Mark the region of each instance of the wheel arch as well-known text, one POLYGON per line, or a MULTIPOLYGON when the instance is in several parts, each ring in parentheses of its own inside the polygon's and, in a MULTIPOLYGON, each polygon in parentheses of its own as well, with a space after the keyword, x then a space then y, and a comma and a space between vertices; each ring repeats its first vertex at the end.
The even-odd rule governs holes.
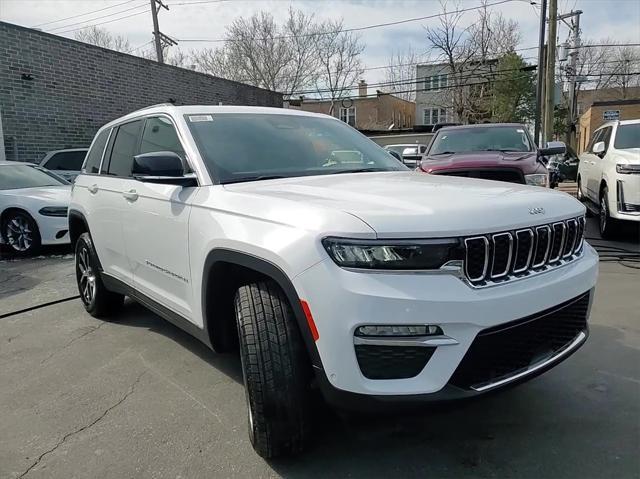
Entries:
POLYGON ((72 248, 74 248, 77 241, 81 234, 85 232, 89 232, 89 228, 88 223, 83 213, 77 210, 70 209, 68 214, 69 230, 70 239, 72 248))
POLYGON ((305 315, 300 302, 300 298, 293 284, 285 272, 277 265, 269 261, 247 253, 223 248, 213 250, 208 253, 204 264, 201 296, 203 320, 206 333, 214 350, 221 351, 228 348, 230 333, 237 341, 237 335, 235 322, 234 297, 238 287, 249 283, 266 279, 274 281, 283 291, 295 316, 297 325, 304 342, 311 362, 315 368, 321 368, 320 358, 311 333, 308 327, 305 315))

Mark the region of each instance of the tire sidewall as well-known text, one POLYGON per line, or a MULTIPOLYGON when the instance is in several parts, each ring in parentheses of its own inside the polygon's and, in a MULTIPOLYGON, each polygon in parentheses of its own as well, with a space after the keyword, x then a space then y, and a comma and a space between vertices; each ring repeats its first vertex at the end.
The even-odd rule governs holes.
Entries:
POLYGON ((78 239, 76 243, 75 254, 75 269, 77 285, 80 298, 86 310, 91 313, 95 310, 97 297, 100 292, 98 287, 96 284, 95 292, 91 300, 91 302, 87 303, 81 289, 79 280, 81 275, 78 263, 78 259, 81 251, 86 250, 87 251, 90 264, 96 275, 98 274, 93 248, 90 236, 86 233, 83 233, 78 239))
POLYGON ((0 225, 2 238, 7 247, 12 254, 18 256, 26 256, 34 254, 40 249, 41 243, 41 238, 38 226, 35 220, 28 213, 21 211, 15 211, 7 214, 0 225), (17 217, 22 217, 27 221, 32 229, 33 235, 31 246, 27 250, 23 251, 16 250, 9 244, 7 232, 8 225, 11 220, 17 217))

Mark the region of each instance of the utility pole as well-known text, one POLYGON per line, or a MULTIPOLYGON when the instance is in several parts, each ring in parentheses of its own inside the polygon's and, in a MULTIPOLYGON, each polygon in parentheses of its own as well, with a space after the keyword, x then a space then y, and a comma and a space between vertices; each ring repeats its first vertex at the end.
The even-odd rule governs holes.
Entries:
POLYGON ((565 141, 570 145, 574 145, 575 136, 573 128, 577 120, 577 97, 576 93, 577 75, 577 68, 580 43, 580 15, 584 12, 578 10, 557 17, 563 21, 567 18, 572 18, 570 27, 572 32, 571 39, 571 50, 569 54, 570 58, 566 71, 568 77, 569 89, 567 108, 568 112, 567 117, 567 129, 565 141))
POLYGON ((157 63, 164 64, 163 51, 163 47, 167 45, 177 45, 177 42, 161 32, 159 31, 158 13, 161 7, 169 11, 169 8, 159 0, 150 0, 154 31, 153 32, 157 59, 157 63))
POLYGON ((547 57, 545 77, 546 77, 545 86, 545 103, 544 114, 545 118, 544 129, 544 142, 552 141, 553 135, 554 114, 555 92, 555 64, 556 48, 557 26, 557 0, 549 0, 549 23, 547 47, 547 57))
POLYGON ((544 46, 545 42, 545 34, 546 18, 547 0, 542 0, 541 5, 539 34, 538 57, 537 79, 536 90, 536 102, 534 126, 534 138, 539 147, 543 147, 540 137, 542 118, 541 120, 542 105, 544 100, 543 91, 543 87, 545 66, 545 50, 544 46))

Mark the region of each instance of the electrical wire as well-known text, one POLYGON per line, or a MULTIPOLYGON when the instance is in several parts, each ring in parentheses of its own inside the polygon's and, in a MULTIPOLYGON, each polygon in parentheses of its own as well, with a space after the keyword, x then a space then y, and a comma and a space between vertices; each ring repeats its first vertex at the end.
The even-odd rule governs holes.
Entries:
POLYGON ((56 23, 67 20, 72 19, 91 14, 100 12, 106 10, 137 1, 138 0, 127 0, 127 1, 106 7, 99 9, 63 18, 46 22, 31 26, 30 28, 35 28, 54 23, 56 23))
POLYGON ((121 20, 144 14, 150 12, 150 9, 146 9, 146 10, 121 17, 107 21, 97 23, 73 29, 60 32, 55 32, 56 35, 60 35, 77 31, 96 26, 115 22, 121 20))
MULTIPOLYGON (((282 35, 270 37, 268 39, 262 38, 254 39, 254 41, 259 41, 283 39, 294 38, 299 38, 329 35, 348 32, 352 32, 398 25, 412 22, 425 20, 453 14, 457 14, 497 5, 514 2, 521 2, 524 0, 502 0, 478 6, 465 8, 431 15, 406 19, 390 22, 375 24, 359 27, 355 27, 322 32, 317 32, 300 35, 282 35)), ((196 42, 219 43, 233 42, 235 39, 178 39, 178 41, 185 42, 196 42)))
POLYGON ((598 253, 600 262, 616 262, 625 267, 640 270, 640 250, 635 250, 613 245, 607 243, 603 244, 597 244, 604 241, 600 238, 592 237, 586 237, 585 240, 589 241, 589 243, 598 253))
POLYGON ((86 19, 81 21, 52 28, 49 32, 55 34, 54 30, 59 30, 80 25, 86 24, 88 22, 92 22, 104 18, 110 17, 124 13, 129 11, 138 9, 144 7, 148 7, 148 1, 143 3, 126 9, 96 17, 90 19, 86 19))

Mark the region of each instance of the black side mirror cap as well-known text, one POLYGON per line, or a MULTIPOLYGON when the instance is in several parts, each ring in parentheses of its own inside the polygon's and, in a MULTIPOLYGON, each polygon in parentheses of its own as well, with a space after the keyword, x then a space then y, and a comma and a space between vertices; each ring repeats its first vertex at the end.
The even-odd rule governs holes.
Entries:
POLYGON ((145 153, 134 156, 132 171, 133 176, 152 176, 181 177, 185 175, 185 166, 181 157, 176 153, 168 151, 160 151, 158 152, 145 153))
POLYGON ((539 149, 539 154, 543 156, 562 155, 566 153, 567 149, 565 143, 558 141, 551 141, 553 142, 548 142, 546 148, 539 149))

